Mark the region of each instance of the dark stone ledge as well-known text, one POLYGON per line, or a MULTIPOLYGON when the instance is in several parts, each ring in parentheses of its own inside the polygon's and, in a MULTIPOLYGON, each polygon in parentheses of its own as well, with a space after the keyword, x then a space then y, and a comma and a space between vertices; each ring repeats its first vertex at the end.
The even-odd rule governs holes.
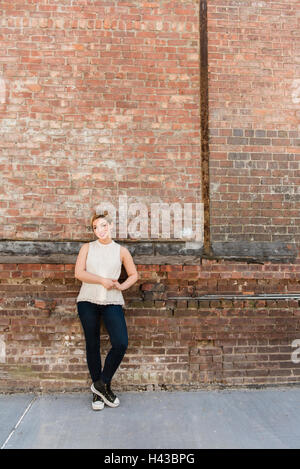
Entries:
MULTIPOLYGON (((195 242, 173 241, 169 242, 153 241, 148 242, 142 241, 115 241, 127 247, 133 257, 136 264, 188 264, 195 265, 200 264, 202 258, 209 259, 224 259, 242 261, 253 263, 275 262, 282 263, 294 263, 297 256, 297 248, 295 244, 278 242, 268 243, 239 241, 233 242, 220 242, 212 243, 212 248, 209 254, 203 252, 203 244, 195 242)), ((0 242, 0 263, 41 263, 52 264, 75 263, 78 252, 83 242, 77 241, 18 241, 6 240, 0 242)))
POLYGON ((216 242, 212 244, 212 258, 218 258, 234 260, 240 260, 250 262, 257 262, 261 263, 265 262, 282 263, 294 263, 298 254, 298 250, 295 243, 286 243, 278 241, 276 242, 259 242, 237 241, 232 242, 216 242))
MULTIPOLYGON (((45 263, 50 264, 75 263, 78 253, 83 242, 77 241, 0 241, 0 263, 45 263)), ((121 241, 115 240, 122 245, 127 247, 133 257, 136 264, 180 264, 184 263, 193 264, 199 264, 202 253, 202 244, 191 242, 169 242, 121 241)))

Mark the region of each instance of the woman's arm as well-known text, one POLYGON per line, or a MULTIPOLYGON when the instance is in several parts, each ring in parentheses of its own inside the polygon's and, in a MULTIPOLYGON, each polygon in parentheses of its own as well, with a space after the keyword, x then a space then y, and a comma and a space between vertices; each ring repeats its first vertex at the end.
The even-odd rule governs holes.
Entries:
POLYGON ((109 289, 114 287, 114 284, 112 280, 90 273, 86 271, 86 261, 88 253, 89 243, 85 243, 81 248, 78 255, 75 266, 75 278, 83 282, 91 284, 102 284, 105 288, 109 289))
POLYGON ((127 289, 135 283, 139 278, 139 276, 135 265, 132 257, 128 249, 124 247, 121 247, 121 257, 126 271, 128 275, 128 278, 121 284, 117 281, 113 281, 114 283, 115 288, 116 288, 123 291, 127 289))

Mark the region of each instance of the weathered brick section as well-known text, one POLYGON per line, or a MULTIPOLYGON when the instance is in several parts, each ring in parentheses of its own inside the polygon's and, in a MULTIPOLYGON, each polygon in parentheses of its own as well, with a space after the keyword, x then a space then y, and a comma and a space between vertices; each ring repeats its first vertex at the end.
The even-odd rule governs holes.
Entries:
MULTIPOLYGON (((260 385, 299 382, 300 364, 292 361, 293 341, 300 338, 300 312, 298 300, 221 300, 199 301, 192 298, 188 301, 167 299, 172 296, 199 295, 209 293, 241 293, 299 292, 300 257, 295 265, 268 264, 248 266, 242 263, 203 260, 202 266, 188 265, 152 265, 138 266, 142 280, 124 294, 126 301, 125 309, 129 333, 129 347, 121 366, 114 377, 115 385, 120 389, 188 389, 206 386, 260 385)), ((74 281, 74 265, 5 264, 1 266, 1 298, 0 341, 5 344, 6 355, 0 359, 1 391, 30 390, 73 390, 86 389, 89 381, 85 357, 85 345, 82 329, 76 312, 75 301, 80 282, 74 281)), ((102 328, 102 353, 106 354, 109 344, 107 333, 102 328)))
POLYGON ((234 129, 256 129, 282 131, 290 131, 297 130, 299 122, 298 44, 299 34, 299 0, 284 1, 280 0, 257 1, 253 0, 208 0, 207 4, 208 10, 208 53, 210 88, 210 110, 211 128, 234 129))
POLYGON ((210 174, 211 202, 210 207, 211 235, 214 241, 235 241, 238 245, 241 241, 282 242, 296 242, 299 247, 300 235, 299 204, 300 199, 299 184, 299 150, 300 92, 297 42, 299 38, 299 0, 288 1, 272 0, 258 2, 251 0, 212 0, 207 2, 208 16, 209 111, 210 143, 210 174))
POLYGON ((211 186, 211 230, 214 241, 245 241, 269 243, 273 242, 290 243, 300 244, 300 229, 299 208, 300 194, 299 187, 300 179, 299 166, 300 154, 299 149, 300 133, 296 131, 253 130, 238 128, 230 129, 211 129, 211 144, 210 165, 212 169, 211 186))

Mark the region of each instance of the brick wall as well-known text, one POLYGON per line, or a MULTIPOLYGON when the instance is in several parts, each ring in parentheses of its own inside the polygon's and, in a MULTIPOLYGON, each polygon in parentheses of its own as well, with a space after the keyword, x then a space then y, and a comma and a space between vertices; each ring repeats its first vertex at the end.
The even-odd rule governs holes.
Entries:
MULTIPOLYGON (((121 389, 184 389, 216 385, 225 386, 299 383, 300 364, 292 358, 295 340, 300 340, 299 303, 295 300, 222 300, 198 301, 192 297, 205 294, 286 293, 299 292, 300 251, 299 226, 299 115, 300 92, 297 46, 299 13, 298 2, 239 0, 117 1, 70 0, 2 1, 0 72, 0 143, 2 190, 0 206, 2 219, 0 240, 8 246, 0 266, 0 363, 1 391, 86 389, 89 382, 82 329, 76 314, 75 300, 81 283, 74 279, 74 255, 61 255, 61 243, 92 240, 88 227, 89 212, 105 199, 118 206, 118 196, 127 194, 129 201, 150 202, 201 202, 205 184, 209 184, 208 210, 204 228, 209 245, 190 259, 174 252, 174 242, 151 244, 151 234, 132 250, 140 275, 140 281, 124 294, 130 346, 115 377, 115 385, 121 389), (203 173, 200 118, 205 110, 200 107, 200 46, 208 51, 208 94, 209 172, 203 173), (207 41, 200 44, 201 12, 207 3, 207 41), (18 241, 29 241, 31 251, 24 245, 23 258, 18 241), (190 300, 170 300, 174 296, 189 296, 190 300)), ((106 352, 109 346, 107 333, 102 329, 102 352, 106 352)))
POLYGON ((208 36, 210 139, 211 232, 214 240, 256 241, 300 242, 299 204, 300 198, 299 186, 300 100, 299 61, 299 1, 256 1, 208 0, 208 36))
MULTIPOLYGON (((192 298, 188 301, 167 299, 173 295, 180 295, 208 293, 271 292, 292 292, 297 288, 300 268, 300 259, 295 266, 269 265, 252 265, 246 272, 244 264, 227 261, 204 261, 201 266, 163 265, 138 266, 140 275, 143 280, 124 293, 126 304, 125 309, 129 335, 129 346, 123 361, 114 378, 115 387, 121 389, 186 389, 212 385, 221 386, 278 384, 299 382, 300 366, 292 360, 293 342, 300 338, 300 323, 299 300, 221 300, 199 301, 192 298)), ((85 358, 85 346, 82 329, 74 307, 74 297, 78 291, 79 283, 73 279, 73 265, 8 264, 1 269, 1 296, 0 339, 6 343, 6 360, 1 367, 1 389, 6 391, 27 390, 83 390, 88 388, 89 379, 85 358)), ((101 329, 101 349, 104 356, 108 350, 109 340, 106 331, 101 329)))
POLYGON ((164 1, 160 2, 79 0, 75 2, 68 0, 50 2, 46 0, 30 1, 2 1, 0 74, 2 90, 0 107, 1 125, 0 133, 2 162, 1 170, 5 189, 5 199, 1 206, 3 217, 0 234, 2 239, 37 240, 83 240, 89 236, 87 221, 92 210, 103 200, 113 202, 117 208, 119 196, 126 194, 129 201, 149 202, 194 202, 201 199, 200 161, 199 94, 199 18, 197 1, 177 2, 164 1))

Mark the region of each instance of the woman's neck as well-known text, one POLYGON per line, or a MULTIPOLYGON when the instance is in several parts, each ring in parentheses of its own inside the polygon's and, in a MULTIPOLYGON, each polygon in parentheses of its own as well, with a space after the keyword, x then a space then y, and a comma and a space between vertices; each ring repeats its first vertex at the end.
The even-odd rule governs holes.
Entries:
POLYGON ((98 240, 100 239, 96 240, 101 244, 109 244, 113 241, 112 240, 110 237, 107 242, 106 240, 105 242, 103 241, 98 240))

